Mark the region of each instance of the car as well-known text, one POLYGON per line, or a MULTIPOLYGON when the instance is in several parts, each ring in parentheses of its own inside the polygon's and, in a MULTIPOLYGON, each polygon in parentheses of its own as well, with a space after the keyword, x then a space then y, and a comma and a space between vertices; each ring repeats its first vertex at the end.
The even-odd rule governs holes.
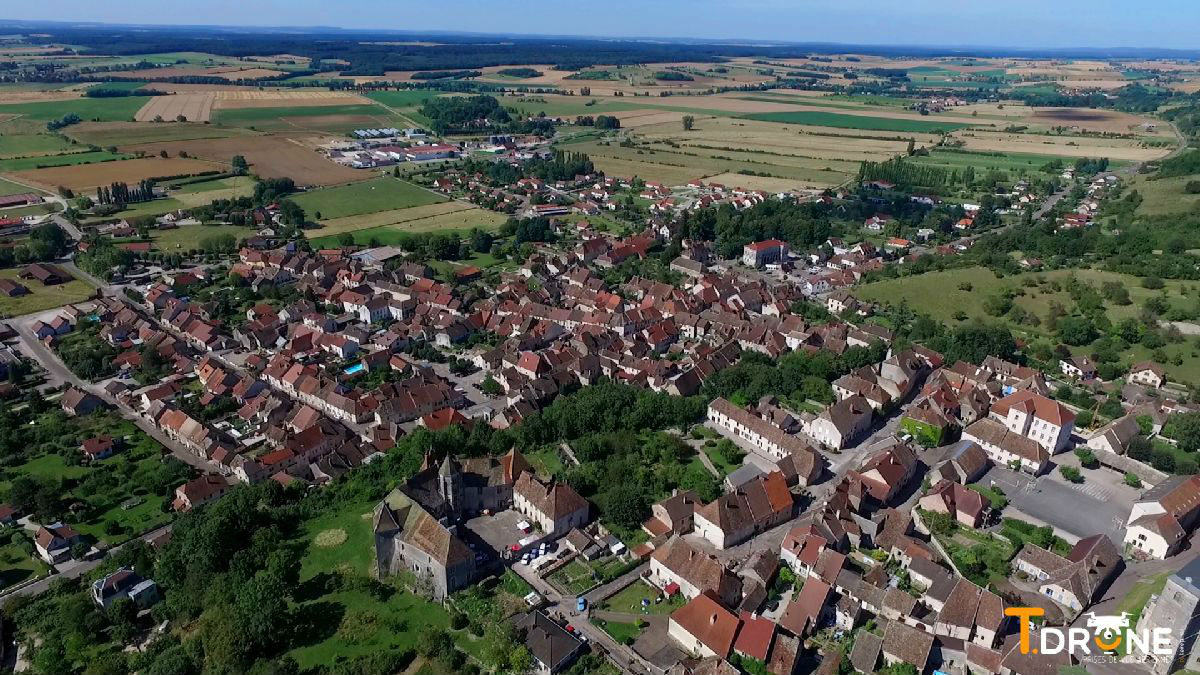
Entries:
POLYGON ((586 598, 582 597, 578 597, 577 600, 576 607, 577 611, 582 612, 586 610, 587 606, 587 602, 586 598))

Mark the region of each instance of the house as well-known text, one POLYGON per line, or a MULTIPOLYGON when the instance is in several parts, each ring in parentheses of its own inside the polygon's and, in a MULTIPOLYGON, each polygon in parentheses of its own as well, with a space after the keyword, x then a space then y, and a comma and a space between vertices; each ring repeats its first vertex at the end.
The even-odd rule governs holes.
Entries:
POLYGON ((780 626, 796 637, 802 639, 815 632, 826 622, 830 612, 828 600, 832 592, 831 584, 815 576, 810 576, 805 582, 799 593, 794 594, 779 621, 780 626))
POLYGON ((1173 476, 1163 481, 1144 493, 1133 505, 1127 523, 1124 542, 1134 555, 1144 558, 1165 559, 1178 551, 1186 537, 1195 529, 1200 512, 1200 476, 1173 476))
POLYGON ((158 602, 159 596, 157 585, 153 580, 145 579, 129 568, 123 567, 93 582, 91 586, 92 598, 99 607, 106 610, 115 602, 122 599, 129 599, 137 609, 144 609, 158 602))
POLYGON ((1073 356, 1059 361, 1061 372, 1066 376, 1078 380, 1090 380, 1096 378, 1096 369, 1094 363, 1086 357, 1082 356, 1073 356))
POLYGON ((870 456, 858 471, 849 472, 851 477, 863 483, 873 498, 881 504, 886 505, 899 495, 915 476, 919 463, 914 450, 905 443, 894 443, 889 447, 870 456))
POLYGON ((564 535, 572 529, 581 527, 586 524, 589 518, 590 504, 574 490, 566 484, 557 482, 546 483, 538 479, 531 472, 527 471, 519 476, 513 486, 513 508, 533 521, 543 533, 551 537, 558 537, 564 535))
POLYGON ((1153 362, 1147 361, 1132 366, 1128 375, 1128 381, 1156 388, 1161 388, 1166 382, 1166 375, 1164 369, 1159 365, 1153 362))
POLYGON ((855 395, 842 400, 828 407, 818 416, 811 421, 805 431, 813 439, 832 449, 842 449, 870 426, 872 418, 872 408, 867 400, 861 396, 855 395))
POLYGON ((60 402, 62 409, 70 415, 75 416, 88 415, 103 407, 103 401, 98 397, 92 394, 74 387, 70 387, 62 396, 60 402))
POLYGON ((1126 415, 1111 422, 1097 431, 1086 443, 1087 447, 1094 451, 1105 451, 1120 455, 1124 454, 1129 442, 1142 432, 1134 415, 1126 415))
MULTIPOLYGON (((717 398, 709 405, 707 416, 709 422, 726 435, 745 441, 762 453, 776 460, 781 460, 788 456, 813 455, 815 461, 815 451, 806 443, 797 437, 786 432, 774 424, 723 398, 717 398)), ((815 462, 807 462, 809 466, 815 462)))
POLYGON ((1079 540, 1068 554, 1064 557, 1031 543, 1026 543, 1013 561, 1013 567, 1026 575, 1039 585, 1039 591, 1077 614, 1097 600, 1110 583, 1124 569, 1124 563, 1115 545, 1105 534, 1099 534, 1079 540))
POLYGON ((918 500, 918 506, 923 509, 948 515, 968 528, 978 529, 983 519, 985 504, 981 494, 949 480, 941 479, 931 488, 930 492, 918 500))
POLYGON ((1060 403, 1041 395, 1028 390, 1020 390, 1012 393, 993 404, 989 413, 990 417, 1000 422, 1012 432, 1029 438, 1052 454, 1056 454, 1068 446, 1074 426, 1075 414, 1060 403))
POLYGON ((794 502, 782 473, 777 470, 763 476, 759 476, 739 485, 730 491, 695 511, 694 524, 696 534, 703 537, 718 549, 724 549, 742 542, 757 534, 782 523, 794 516, 794 502))
POLYGON ((655 550, 651 556, 648 580, 669 595, 679 592, 686 598, 692 599, 704 592, 710 592, 728 606, 736 606, 741 594, 741 581, 716 558, 695 549, 680 537, 674 537, 655 550))
POLYGON ((771 620, 743 610, 739 614, 741 626, 733 646, 733 652, 741 656, 756 659, 765 663, 769 658, 776 635, 776 624, 771 620))
POLYGON ((673 612, 669 618, 668 635, 690 653, 696 656, 707 657, 727 657, 733 646, 740 624, 739 618, 708 594, 700 594, 691 599, 688 603, 673 612))
POLYGON ((30 294, 29 289, 25 286, 9 279, 0 279, 0 293, 8 297, 17 297, 30 294))
POLYGON ((937 474, 946 479, 965 485, 975 482, 991 467, 991 461, 986 452, 975 442, 968 440, 960 440, 952 447, 943 460, 936 468, 937 474))
POLYGON ((580 639, 552 620, 542 610, 535 610, 518 616, 514 621, 514 626, 537 666, 536 671, 542 675, 553 675, 568 667, 582 651, 583 643, 580 639))
POLYGON ((889 621, 884 631, 884 636, 881 651, 885 664, 890 666, 899 663, 906 663, 915 665, 917 674, 924 673, 928 665, 934 641, 934 636, 924 631, 911 627, 900 621, 889 621))
POLYGON ((760 267, 787 259, 789 248, 787 243, 776 239, 762 241, 746 244, 743 249, 742 263, 750 267, 760 267))
POLYGON ((666 536, 678 534, 687 534, 693 530, 695 509, 703 504, 695 492, 691 490, 684 491, 676 491, 669 497, 656 503, 651 506, 651 517, 642 524, 642 528, 652 537, 666 536))
POLYGON ((81 445, 81 449, 84 456, 89 460, 93 461, 105 459, 111 457, 119 448, 120 439, 113 439, 111 436, 105 435, 85 439, 81 445))
POLYGON ((57 564, 71 558, 71 547, 81 540, 81 535, 72 528, 61 523, 55 523, 50 525, 39 527, 35 534, 35 547, 40 557, 49 564, 57 564))
POLYGON ((177 511, 188 511, 215 500, 224 495, 232 487, 227 479, 217 475, 208 474, 191 480, 177 488, 173 508, 177 511))
POLYGON ((986 452, 990 460, 999 464, 1017 468, 1036 476, 1045 472, 1050 466, 1050 452, 1033 440, 1022 435, 1011 431, 1001 423, 989 418, 976 420, 962 431, 962 439, 976 443, 986 452))
POLYGON ((68 282, 74 278, 54 265, 43 263, 35 263, 23 267, 18 274, 19 278, 26 279, 32 279, 38 281, 45 286, 56 285, 68 282))

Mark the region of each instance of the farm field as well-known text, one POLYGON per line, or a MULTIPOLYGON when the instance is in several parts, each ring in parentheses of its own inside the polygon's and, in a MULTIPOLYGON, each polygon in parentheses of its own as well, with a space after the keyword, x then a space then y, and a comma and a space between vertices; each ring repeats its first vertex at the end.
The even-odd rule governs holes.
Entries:
POLYGON ((1196 181, 1197 177, 1193 175, 1150 180, 1145 176, 1137 176, 1130 182, 1130 190, 1137 190, 1144 198, 1136 211, 1137 216, 1157 216, 1188 213, 1194 213, 1200 202, 1200 194, 1189 194, 1184 190, 1187 183, 1196 181))
POLYGON ((60 135, 47 133, 37 134, 6 134, 0 135, 0 159, 4 159, 85 151, 87 147, 73 146, 71 142, 60 135))
MULTIPOLYGON (((352 232, 355 244, 368 245, 373 239, 383 245, 395 244, 402 241, 410 234, 426 232, 451 232, 464 233, 475 227, 494 230, 506 222, 508 216, 476 207, 458 210, 397 221, 389 224, 358 229, 341 229, 341 233, 352 232)), ((320 248, 335 247, 339 245, 337 235, 327 233, 325 228, 309 232, 313 246, 320 248), (323 235, 315 238, 311 238, 315 234, 323 235)), ((426 207, 419 207, 385 213, 398 214, 445 205, 433 205, 426 207)))
POLYGON ((128 159, 132 156, 123 154, 103 151, 95 152, 79 152, 67 154, 5 159, 0 160, 0 172, 15 172, 41 168, 99 163, 128 159))
POLYGON ((182 186, 180 190, 172 192, 171 197, 186 207, 192 207, 206 205, 217 199, 229 199, 251 195, 253 191, 253 179, 243 176, 193 183, 182 186))
POLYGON ((176 157, 183 150, 193 157, 226 164, 236 155, 243 155, 250 164, 252 173, 265 178, 290 177, 299 185, 335 185, 369 179, 375 175, 370 172, 356 170, 330 161, 302 143, 307 137, 292 138, 283 136, 257 136, 241 138, 204 139, 150 143, 126 147, 127 151, 142 150, 148 155, 157 155, 162 149, 176 157))
POLYGON ((185 203, 169 197, 126 205, 124 209, 115 214, 102 217, 87 217, 82 220, 86 224, 94 224, 109 221, 118 218, 131 218, 145 216, 156 216, 181 209, 185 207, 185 203))
POLYGON ((277 90, 253 90, 218 91, 213 93, 214 102, 213 107, 217 109, 272 108, 300 105, 311 107, 356 105, 369 104, 368 100, 357 94, 331 91, 277 90))
POLYGON ((213 94, 198 94, 177 94, 150 97, 135 115, 135 120, 139 122, 206 122, 211 121, 214 98, 213 94))
POLYGON ((827 126, 837 128, 908 132, 933 133, 939 131, 951 131, 972 126, 968 123, 942 121, 938 120, 888 118, 817 111, 756 113, 745 116, 746 118, 761 121, 819 126, 827 126))
POLYGON ((297 105, 293 101, 293 105, 278 107, 263 108, 259 107, 249 108, 223 109, 217 110, 213 116, 213 122, 233 126, 254 126, 261 129, 268 129, 271 125, 278 124, 281 119, 288 118, 343 116, 359 117, 388 116, 387 110, 373 104, 355 104, 315 106, 297 105))
POLYGON ((48 190, 54 190, 58 186, 64 186, 79 192, 84 192, 91 188, 116 181, 132 183, 149 178, 169 176, 189 175, 227 168, 214 162, 190 159, 146 157, 98 164, 87 164, 36 169, 14 172, 17 179, 38 185, 48 190))
POLYGON ((249 136, 257 135, 255 131, 235 127, 223 127, 192 122, 180 123, 149 124, 130 122, 119 122, 99 123, 86 122, 63 129, 64 133, 82 143, 95 145, 103 147, 132 145, 159 142, 249 136))
POLYGON ((22 284, 31 291, 27 295, 15 297, 0 295, 0 316, 7 317, 18 316, 84 300, 90 296, 94 289, 82 280, 74 279, 66 283, 52 286, 42 286, 38 281, 19 279, 17 268, 0 269, 0 278, 7 279, 22 284))
MULTIPOLYGON (((152 229, 149 234, 150 240, 154 249, 167 252, 178 251, 184 251, 199 247, 200 241, 206 238, 223 235, 232 235, 239 241, 254 234, 254 228, 231 225, 188 225, 172 229, 152 229)), ((133 239, 124 241, 139 241, 133 239)))
MULTIPOLYGON (((969 166, 975 167, 976 171, 985 170, 996 170, 1013 172, 1018 174, 1036 172, 1047 163, 1056 159, 1062 161, 1065 166, 1073 163, 1076 158, 1072 157, 1026 153, 980 152, 943 148, 933 148, 928 155, 913 157, 910 161, 955 170, 961 170, 969 166)), ((1128 163, 1122 160, 1110 161, 1110 168, 1117 168, 1128 163)))
POLYGON ((40 189, 9 180, 0 177, 0 196, 31 192, 38 193, 42 191, 40 189))
POLYGON ((56 202, 42 202, 44 203, 21 207, 9 208, 0 209, 0 218, 12 218, 30 216, 40 216, 52 213, 56 213, 62 210, 62 206, 56 202))
POLYGON ((403 209, 446 201, 444 197, 408 182, 389 177, 382 177, 349 185, 325 188, 296 195, 292 198, 310 217, 315 218, 316 212, 321 214, 320 220, 326 218, 334 219, 376 212, 403 209))
POLYGON ((462 212, 483 211, 483 209, 456 201, 438 203, 347 217, 323 220, 320 230, 316 231, 324 237, 350 231, 379 227, 450 215, 462 212))
POLYGON ((955 138, 963 142, 963 149, 976 151, 1050 155, 1075 158, 1084 157, 1107 157, 1114 160, 1143 161, 1155 159, 1169 154, 1170 148, 1144 147, 1140 141, 1130 139, 995 132, 974 129, 955 134, 955 138))
POLYGON ((10 103, 0 100, 0 114, 17 114, 26 116, 34 120, 47 121, 60 118, 69 113, 74 113, 84 120, 99 121, 130 121, 145 102, 141 97, 107 98, 77 98, 69 100, 59 101, 21 102, 10 103))

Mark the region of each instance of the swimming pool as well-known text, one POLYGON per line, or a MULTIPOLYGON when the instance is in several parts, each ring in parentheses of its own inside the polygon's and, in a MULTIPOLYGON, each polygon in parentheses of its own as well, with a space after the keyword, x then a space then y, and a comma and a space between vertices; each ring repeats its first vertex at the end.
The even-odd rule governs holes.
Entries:
POLYGON ((343 370, 346 375, 353 375, 365 369, 365 365, 360 362, 355 364, 343 370))

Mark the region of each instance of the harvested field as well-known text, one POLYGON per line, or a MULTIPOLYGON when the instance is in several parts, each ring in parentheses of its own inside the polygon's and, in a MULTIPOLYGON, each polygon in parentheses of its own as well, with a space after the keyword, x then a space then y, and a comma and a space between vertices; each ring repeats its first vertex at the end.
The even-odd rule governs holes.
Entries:
POLYGON ((752 190, 762 190, 773 193, 784 192, 803 189, 804 187, 799 181, 788 179, 745 175, 734 173, 724 173, 705 178, 705 182, 714 182, 733 187, 741 187, 752 190))
POLYGON ((372 172, 355 170, 330 161, 303 144, 303 139, 293 139, 280 136, 254 136, 256 137, 163 142, 131 146, 129 150, 143 150, 149 155, 156 155, 164 149, 174 156, 182 150, 194 157, 227 163, 236 155, 243 155, 251 165, 251 172, 265 178, 290 177, 300 186, 332 185, 369 179, 376 175, 372 172))
POLYGON ((861 114, 856 111, 830 112, 826 110, 817 109, 786 112, 754 113, 745 117, 761 121, 834 127, 839 128, 906 132, 919 132, 932 133, 939 130, 948 131, 975 125, 980 123, 969 118, 946 118, 941 117, 935 118, 896 114, 890 115, 861 114))
POLYGON ((663 123, 679 123, 685 113, 646 109, 616 112, 612 115, 621 120, 622 128, 634 128, 663 123))
POLYGON ((206 92, 229 91, 258 91, 258 87, 252 87, 230 84, 210 84, 188 83, 155 82, 144 85, 142 89, 151 89, 171 93, 191 93, 206 92))
POLYGON ((353 216, 326 220, 322 222, 322 227, 313 235, 330 236, 352 231, 427 220, 448 218, 452 214, 482 210, 477 207, 457 201, 451 201, 353 216))
POLYGON ((129 71, 118 71, 110 73, 110 76, 145 79, 161 79, 177 77, 191 77, 195 76, 218 77, 229 80, 256 79, 274 77, 284 74, 284 71, 262 68, 237 68, 226 66, 203 68, 180 66, 129 71))
POLYGON ((157 119, 167 122, 175 121, 181 116, 192 122, 210 122, 215 93, 193 93, 151 97, 135 115, 135 119, 140 122, 151 122, 157 119))
POLYGON ((1105 157, 1118 160, 1143 161, 1159 158, 1169 153, 1170 148, 1152 148, 1140 147, 1138 142, 1129 140, 1082 137, 998 133, 982 131, 971 131, 955 135, 964 142, 963 149, 979 151, 1052 155, 1067 157, 1105 157))
POLYGON ((138 144, 213 138, 253 136, 258 134, 248 129, 232 127, 221 127, 191 122, 186 123, 150 124, 135 122, 110 122, 102 123, 84 122, 64 129, 64 133, 81 143, 106 147, 115 145, 119 147, 138 144))
POLYGON ((173 198, 184 205, 190 207, 206 205, 217 199, 230 199, 247 196, 253 194, 253 183, 249 177, 235 177, 216 181, 212 181, 212 189, 197 189, 201 186, 209 187, 209 183, 186 185, 183 190, 171 192, 173 198))
POLYGON ((1153 133, 1167 137, 1171 136, 1166 124, 1158 123, 1162 130, 1158 132, 1147 132, 1140 127, 1145 122, 1157 123, 1155 120, 1126 113, 1114 111, 1082 108, 1038 108, 1025 120, 1030 123, 1051 126, 1077 127, 1090 131, 1120 133, 1153 133))
POLYGON ((314 107, 369 104, 370 101, 356 94, 327 91, 281 91, 237 90, 235 91, 219 91, 214 94, 216 109, 267 108, 299 106, 310 106, 314 107))
MULTIPOLYGON (((441 231, 451 231, 464 233, 473 228, 496 229, 508 219, 506 215, 475 207, 442 214, 404 220, 380 226, 342 231, 353 232, 356 244, 368 245, 374 238, 382 244, 394 244, 413 233, 441 231)), ((337 236, 330 236, 328 228, 308 232, 308 236, 315 248, 338 246, 337 236)), ((442 205, 432 205, 425 207, 416 207, 388 213, 410 213, 442 205)), ((362 223, 371 217, 359 218, 362 223)), ((383 214, 372 214, 379 217, 383 214)))
POLYGON ((148 178, 196 174, 211 171, 228 169, 228 165, 194 159, 147 157, 139 159, 131 159, 93 164, 84 164, 20 171, 13 174, 17 179, 53 192, 61 185, 78 192, 85 192, 97 186, 117 182, 135 183, 148 178))

